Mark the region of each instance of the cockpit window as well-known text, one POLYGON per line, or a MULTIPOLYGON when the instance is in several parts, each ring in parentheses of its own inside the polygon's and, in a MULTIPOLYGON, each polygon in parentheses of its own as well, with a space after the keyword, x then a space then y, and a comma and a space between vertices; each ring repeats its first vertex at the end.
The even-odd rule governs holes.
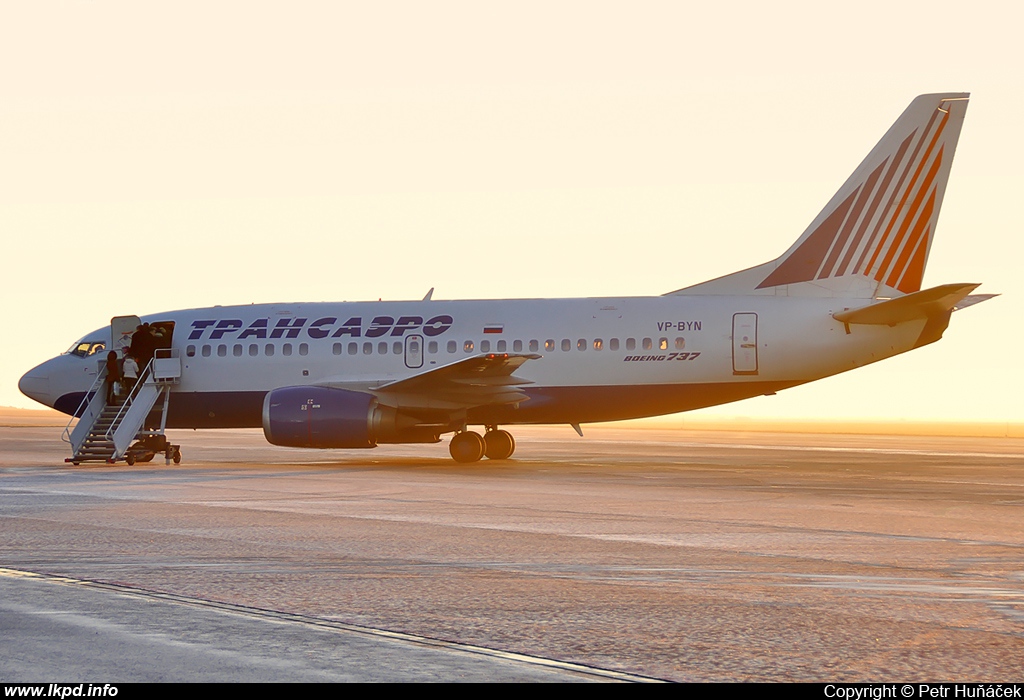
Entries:
POLYGON ((83 340, 76 343, 68 349, 68 353, 79 357, 87 357, 93 355, 106 349, 106 344, 104 341, 90 340, 83 340))

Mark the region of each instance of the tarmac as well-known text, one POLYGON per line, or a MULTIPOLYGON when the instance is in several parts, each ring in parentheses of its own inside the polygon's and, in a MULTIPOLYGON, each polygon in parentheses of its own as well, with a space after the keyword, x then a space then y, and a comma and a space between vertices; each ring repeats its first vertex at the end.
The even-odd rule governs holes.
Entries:
POLYGON ((260 431, 171 431, 172 441, 182 444, 183 464, 65 465, 66 447, 53 427, 0 427, 0 680, 8 682, 182 680, 367 680, 981 682, 1019 681, 1024 671, 1024 440, 1019 438, 818 434, 586 427, 582 439, 567 426, 514 429, 519 448, 511 461, 456 465, 443 445, 386 446, 366 451, 291 450, 267 445, 260 431))

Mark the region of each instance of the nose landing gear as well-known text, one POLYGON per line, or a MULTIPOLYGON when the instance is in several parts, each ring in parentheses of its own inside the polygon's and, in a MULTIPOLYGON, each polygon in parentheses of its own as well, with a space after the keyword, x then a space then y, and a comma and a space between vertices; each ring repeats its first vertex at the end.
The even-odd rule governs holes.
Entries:
POLYGON ((182 457, 180 445, 173 445, 162 435, 152 435, 137 441, 127 450, 124 456, 125 461, 131 467, 137 462, 151 462, 157 453, 163 453, 165 457, 165 464, 169 465, 172 461, 176 464, 180 464, 182 457))

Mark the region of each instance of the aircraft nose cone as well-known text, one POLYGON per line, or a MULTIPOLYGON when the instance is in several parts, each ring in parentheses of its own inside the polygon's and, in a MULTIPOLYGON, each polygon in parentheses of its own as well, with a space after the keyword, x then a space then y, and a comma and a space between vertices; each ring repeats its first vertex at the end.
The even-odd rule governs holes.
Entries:
POLYGON ((47 406, 53 407, 54 399, 51 394, 50 385, 50 381, 48 373, 42 370, 42 365, 26 373, 19 381, 19 389, 23 394, 36 401, 47 406))

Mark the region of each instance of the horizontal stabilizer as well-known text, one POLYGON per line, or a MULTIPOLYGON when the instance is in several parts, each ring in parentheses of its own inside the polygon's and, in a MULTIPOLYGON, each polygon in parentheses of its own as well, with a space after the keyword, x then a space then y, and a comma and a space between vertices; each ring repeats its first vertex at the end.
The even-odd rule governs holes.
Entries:
POLYGON ((961 283, 944 285, 916 292, 868 306, 852 310, 848 310, 832 314, 835 319, 846 324, 893 325, 909 321, 925 319, 949 313, 975 289, 980 285, 975 283, 965 284, 961 283))
POLYGON ((956 304, 953 308, 954 311, 958 311, 990 299, 999 296, 999 294, 973 294, 966 297, 956 304))

